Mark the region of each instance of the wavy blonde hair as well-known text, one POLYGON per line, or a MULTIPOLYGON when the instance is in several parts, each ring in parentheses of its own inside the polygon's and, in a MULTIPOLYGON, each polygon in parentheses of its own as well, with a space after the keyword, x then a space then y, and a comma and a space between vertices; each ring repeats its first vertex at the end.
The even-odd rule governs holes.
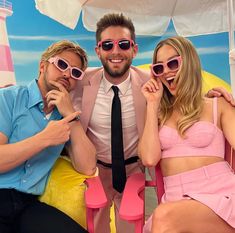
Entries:
POLYGON ((180 135, 183 137, 186 130, 196 122, 199 121, 200 115, 202 111, 203 104, 202 103, 202 83, 201 66, 200 62, 199 57, 192 43, 187 39, 183 37, 177 36, 175 37, 171 37, 159 42, 154 51, 153 60, 153 64, 157 63, 157 55, 158 51, 162 46, 167 45, 172 46, 181 57, 182 61, 181 66, 176 76, 175 80, 177 87, 177 92, 175 96, 171 95, 167 88, 164 87, 163 97, 162 97, 160 105, 160 113, 159 118, 161 127, 172 114, 174 109, 178 111, 182 117, 177 123, 177 129, 180 135))

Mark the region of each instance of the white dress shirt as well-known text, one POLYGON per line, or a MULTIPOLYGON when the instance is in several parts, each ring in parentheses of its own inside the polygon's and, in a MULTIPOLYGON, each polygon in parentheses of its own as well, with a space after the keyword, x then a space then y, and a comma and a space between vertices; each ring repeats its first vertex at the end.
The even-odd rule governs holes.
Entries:
MULTIPOLYGON (((112 101, 114 94, 111 88, 113 84, 108 81, 103 75, 98 92, 94 107, 88 127, 87 132, 88 136, 94 144, 96 148, 97 152, 97 159, 107 163, 111 163, 111 113, 112 101)), ((119 95, 121 103, 122 109, 123 142, 125 159, 136 155, 137 153, 138 134, 135 115, 132 91, 131 84, 131 79, 130 75, 125 81, 118 85, 119 90, 119 95)))

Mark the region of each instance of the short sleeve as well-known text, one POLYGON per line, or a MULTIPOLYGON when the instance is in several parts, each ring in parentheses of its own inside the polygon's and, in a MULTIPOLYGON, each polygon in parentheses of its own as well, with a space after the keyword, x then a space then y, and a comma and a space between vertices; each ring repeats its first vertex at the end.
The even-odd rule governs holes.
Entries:
POLYGON ((5 88, 7 89, 0 89, 0 132, 7 136, 9 138, 11 134, 12 130, 12 119, 14 102, 13 91, 12 93, 11 89, 5 88))

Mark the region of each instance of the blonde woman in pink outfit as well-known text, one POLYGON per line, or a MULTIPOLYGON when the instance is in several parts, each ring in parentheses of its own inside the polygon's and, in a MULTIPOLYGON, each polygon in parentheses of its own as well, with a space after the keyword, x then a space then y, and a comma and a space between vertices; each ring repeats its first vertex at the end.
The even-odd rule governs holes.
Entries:
POLYGON ((235 109, 223 98, 207 98, 202 95, 202 86, 201 67, 198 55, 194 47, 190 41, 182 37, 173 37, 161 41, 156 47, 153 58, 152 72, 153 76, 142 88, 142 92, 146 99, 147 103, 145 128, 139 144, 139 154, 144 165, 150 167, 160 163, 164 181, 165 193, 162 198, 162 202, 154 211, 152 218, 145 227, 145 232, 160 233, 166 232, 177 233, 235 233, 235 173, 224 159, 225 147, 225 137, 234 148, 235 146, 235 109))

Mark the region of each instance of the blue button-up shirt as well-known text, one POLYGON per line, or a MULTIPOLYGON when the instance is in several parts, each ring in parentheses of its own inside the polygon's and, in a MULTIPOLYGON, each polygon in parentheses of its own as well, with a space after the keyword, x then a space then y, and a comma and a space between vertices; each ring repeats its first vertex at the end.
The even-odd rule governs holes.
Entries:
MULTIPOLYGON (((41 94, 37 84, 37 80, 33 80, 28 86, 16 86, 0 89, 0 132, 7 136, 9 144, 18 142, 37 134, 45 128, 50 120, 58 120, 62 118, 57 109, 53 111, 49 119, 46 118, 43 109, 43 103, 41 94)), ((48 147, 43 150, 12 170, 0 174, 0 188, 12 188, 24 192, 38 195, 43 193, 51 168, 60 154, 64 145, 63 143, 62 145, 48 147)))

